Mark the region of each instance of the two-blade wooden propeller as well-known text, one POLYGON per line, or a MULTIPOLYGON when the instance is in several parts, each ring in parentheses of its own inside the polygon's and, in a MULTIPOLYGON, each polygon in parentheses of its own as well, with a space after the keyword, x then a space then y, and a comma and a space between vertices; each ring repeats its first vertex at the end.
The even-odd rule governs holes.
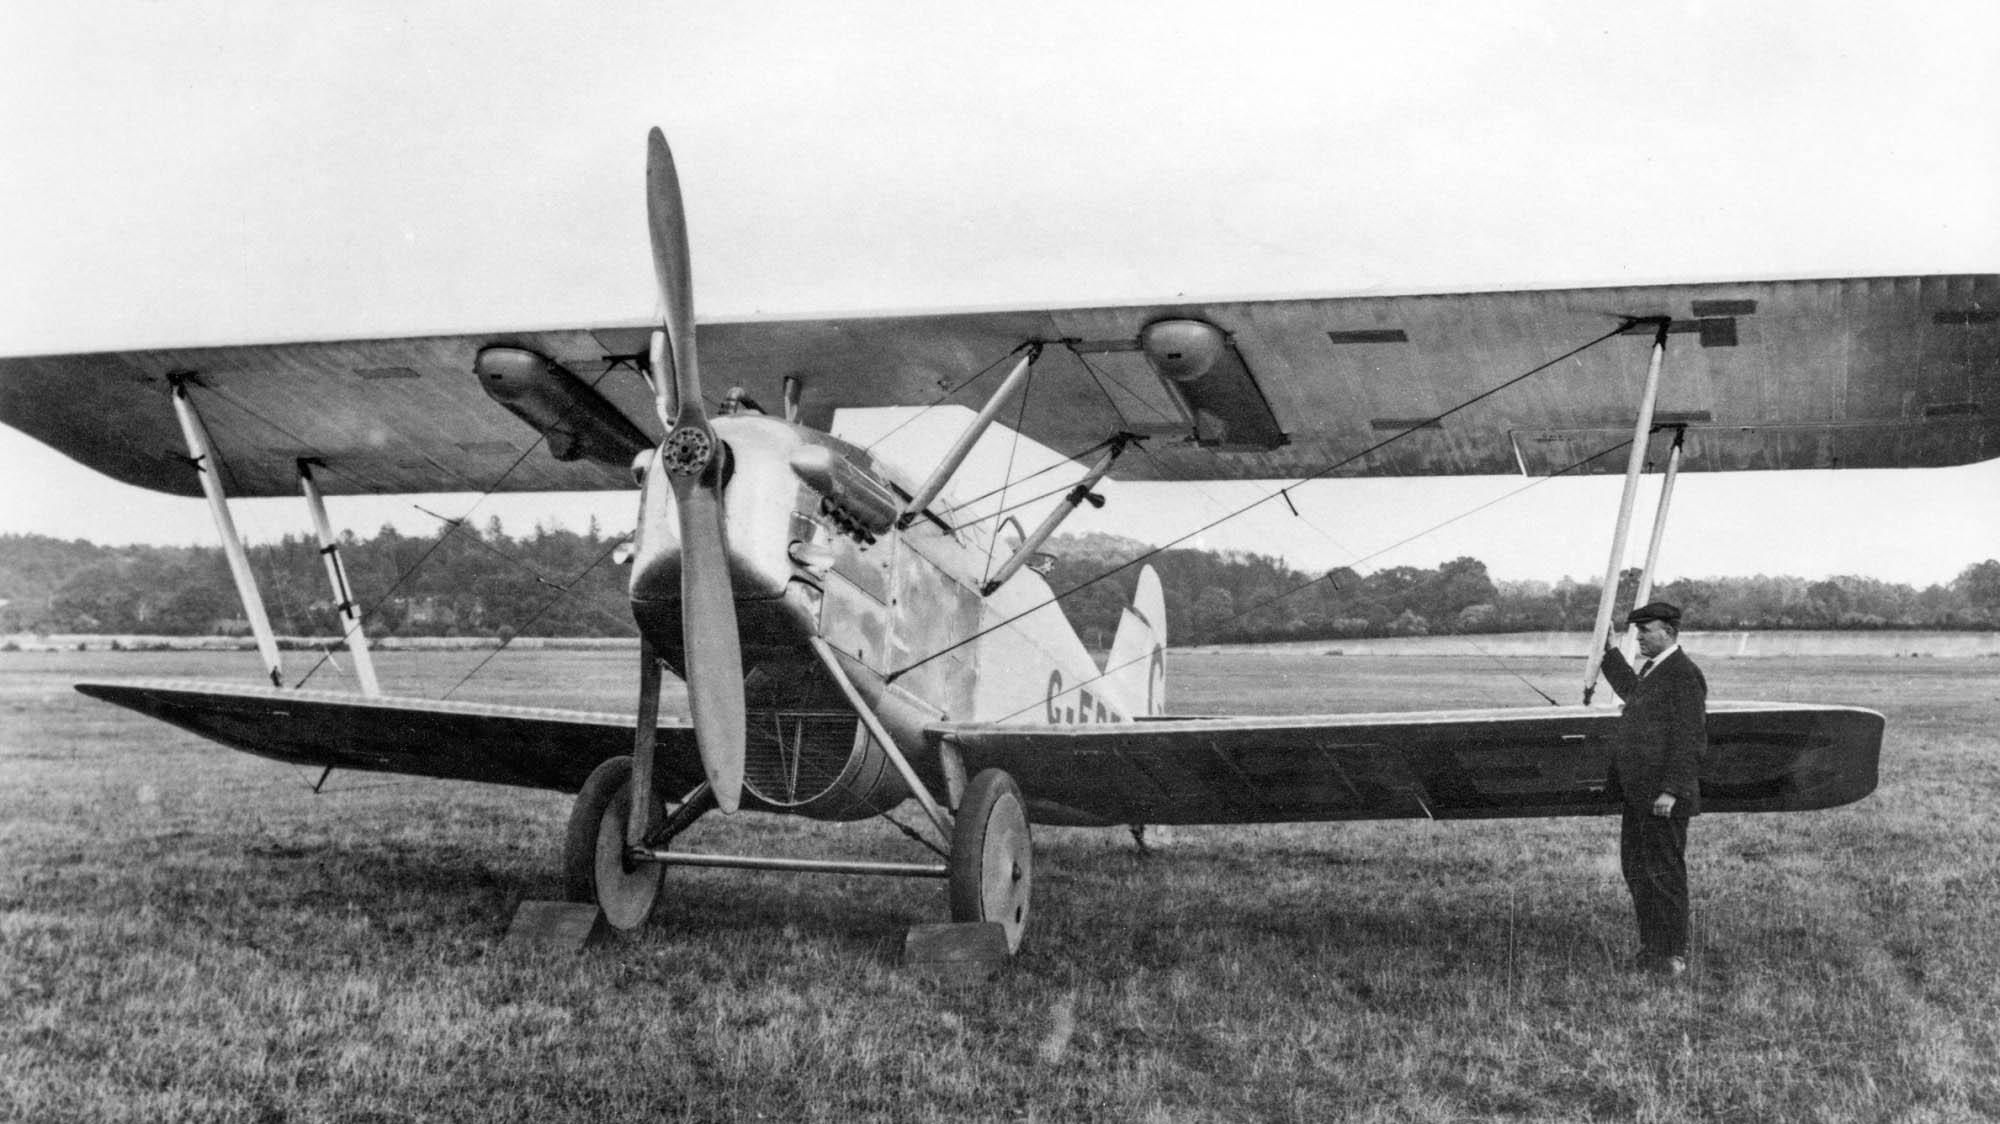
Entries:
POLYGON ((738 809, 744 776, 746 710, 740 640, 726 546, 722 490, 729 454, 706 417, 697 363, 687 225, 674 159, 662 132, 656 127, 648 135, 648 218, 654 264, 666 311, 664 338, 654 335, 652 362, 662 424, 668 433, 660 457, 676 502, 681 549, 682 620, 686 678, 692 722, 704 769, 718 807, 726 813, 738 809))

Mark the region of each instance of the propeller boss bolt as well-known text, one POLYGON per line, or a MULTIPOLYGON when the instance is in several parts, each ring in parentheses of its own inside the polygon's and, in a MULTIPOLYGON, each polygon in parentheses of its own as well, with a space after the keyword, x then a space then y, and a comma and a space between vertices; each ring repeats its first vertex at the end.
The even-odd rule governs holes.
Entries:
POLYGON ((662 448, 662 461, 669 471, 682 476, 699 475, 713 460, 715 449, 714 439, 706 427, 682 426, 669 435, 662 448))

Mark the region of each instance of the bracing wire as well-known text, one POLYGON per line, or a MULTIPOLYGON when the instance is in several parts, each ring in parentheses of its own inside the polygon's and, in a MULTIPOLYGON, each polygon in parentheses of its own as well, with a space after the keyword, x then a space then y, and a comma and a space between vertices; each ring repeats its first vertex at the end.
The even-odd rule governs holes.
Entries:
POLYGON ((505 649, 520 632, 540 619, 546 612, 570 593, 574 587, 616 553, 632 536, 626 535, 613 540, 612 544, 572 579, 567 586, 548 582, 557 592, 545 601, 510 633, 483 659, 439 697, 447 699, 476 675, 505 649))
POLYGON ((1012 513, 1032 506, 1046 499, 1066 493, 1074 487, 1074 483, 1063 483, 1053 488, 1038 492, 988 513, 968 520, 952 522, 954 530, 963 530, 986 522, 1003 518, 1012 513))
MULTIPOLYGON (((1139 450, 1162 480, 1193 488, 1211 510, 1226 510, 1226 505, 1198 481, 1177 476, 1149 449, 1142 445, 1139 450)), ((1110 371, 1101 369, 1072 344, 1070 350, 1087 374, 1091 376, 1100 393, 1114 410, 1118 410, 1117 401, 1103 385, 1107 382, 1119 388, 1136 401, 1144 401, 1110 371)), ((1350 552, 1350 548, 1311 520, 1305 520, 1305 525, 1336 549, 1344 553, 1350 552)), ((1144 403, 1163 420, 1179 424, 1180 419, 1171 418, 1155 404, 1144 403)))
MULTIPOLYGON (((1446 519, 1412 535, 1351 561, 1348 566, 1364 564, 1472 515, 1517 497, 1552 480, 1572 473, 1602 458, 1627 448, 1632 443, 1629 438, 1609 446, 1545 476, 1537 478, 1528 484, 1446 519)), ((1295 585, 1236 612, 1221 623, 1227 624, 1245 617, 1263 608, 1287 599, 1332 577, 1329 572, 1295 585)), ((1069 686, 1081 688, 1096 682, 1127 666, 1150 659, 1151 653, 1147 653, 1105 668, 1096 675, 1069 686)), ((1495 662, 1554 706, 1561 704, 1496 658, 1495 662)), ((1003 722, 1044 704, 1036 702, 995 720, 1003 722)), ((1483 655, 1490 655, 1467 637, 1466 641, 1483 655)))
POLYGON ((1014 348, 974 374, 958 383, 944 388, 938 396, 885 433, 878 436, 861 449, 865 452, 871 452, 880 445, 933 410, 943 405, 959 392, 970 387, 1000 367, 1005 361, 1033 344, 1025 343, 1014 348))
MULTIPOLYGON (((1011 441, 1009 445, 1008 461, 1002 476, 1003 483, 999 495, 999 512, 1009 511, 1006 503, 1006 492, 1012 480, 1015 461, 1018 454, 1030 398, 1034 383, 1032 369, 1021 389, 1019 407, 1011 441)), ((989 542, 982 575, 982 586, 991 575, 994 542, 989 542)))
MULTIPOLYGON (((1110 446, 1117 438, 1108 438, 1074 454, 1062 455, 1063 459, 963 501, 956 505, 957 509, 967 508, 1007 491, 1010 486, 1024 484, 1029 481, 1056 471, 1074 467, 1074 463, 1110 446)), ((1053 491, 1041 493, 1040 498, 1055 494, 1071 486, 1066 483, 1053 491)), ((983 516, 955 526, 975 525, 992 516, 983 516)), ((1021 504, 1012 505, 1018 509, 1021 504)))
MULTIPOLYGON (((482 490, 474 502, 456 518, 446 517, 414 503, 410 506, 446 525, 435 541, 390 584, 380 597, 386 600, 417 574, 454 533, 464 528, 476 512, 546 440, 546 433, 541 433, 482 490)), ((303 449, 312 445, 262 413, 217 388, 203 387, 205 397, 212 397, 286 438, 303 449)), ((561 591, 537 610, 523 625, 538 619, 570 588, 551 581, 532 566, 475 535, 470 536, 475 543, 513 565, 526 569, 536 582, 561 591)), ((326 473, 353 481, 362 492, 387 495, 395 490, 342 467, 319 465, 326 473)), ((294 689, 303 687, 332 657, 331 647, 324 647, 320 658, 293 685, 294 689)), ((611 550, 571 581, 572 585, 590 572, 625 540, 614 540, 611 550)), ((608 365, 585 385, 593 389, 616 368, 608 365)), ((337 643, 352 643, 351 626, 338 639, 337 643)), ((475 673, 492 657, 475 667, 475 673)), ((464 684, 463 678, 452 690, 464 684)))
POLYGON ((891 672, 886 678, 891 682, 910 671, 988 635, 1081 590, 1135 566, 1277 498, 1291 488, 1327 476, 1390 445, 1435 424, 1626 331, 1628 324, 1621 325, 1500 383, 1437 414, 1409 426, 1349 456, 1330 463, 1317 470, 1174 539, 1104 571, 1059 594, 1020 611, 891 672))
POLYGON ((904 835, 942 858, 950 860, 949 852, 932 841, 927 837, 894 817, 889 810, 877 808, 876 815, 893 826, 904 835))

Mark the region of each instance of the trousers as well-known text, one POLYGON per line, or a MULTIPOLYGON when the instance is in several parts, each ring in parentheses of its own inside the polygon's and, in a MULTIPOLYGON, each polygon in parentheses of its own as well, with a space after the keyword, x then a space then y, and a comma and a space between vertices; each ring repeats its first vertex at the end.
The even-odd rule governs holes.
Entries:
POLYGON ((1649 806, 1628 803, 1624 806, 1620 845, 1621 868, 1634 904, 1642 955, 1653 957, 1686 956, 1689 943, 1689 897, 1685 856, 1688 824, 1687 816, 1653 816, 1649 806))

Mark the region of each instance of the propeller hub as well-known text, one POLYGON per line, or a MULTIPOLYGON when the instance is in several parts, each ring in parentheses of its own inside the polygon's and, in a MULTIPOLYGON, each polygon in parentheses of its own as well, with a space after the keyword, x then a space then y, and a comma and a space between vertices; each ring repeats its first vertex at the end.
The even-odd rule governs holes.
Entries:
POLYGON ((669 472, 681 476, 698 476, 706 470, 715 458, 716 441, 712 431, 706 425, 684 425, 675 429, 662 445, 662 461, 669 472))

